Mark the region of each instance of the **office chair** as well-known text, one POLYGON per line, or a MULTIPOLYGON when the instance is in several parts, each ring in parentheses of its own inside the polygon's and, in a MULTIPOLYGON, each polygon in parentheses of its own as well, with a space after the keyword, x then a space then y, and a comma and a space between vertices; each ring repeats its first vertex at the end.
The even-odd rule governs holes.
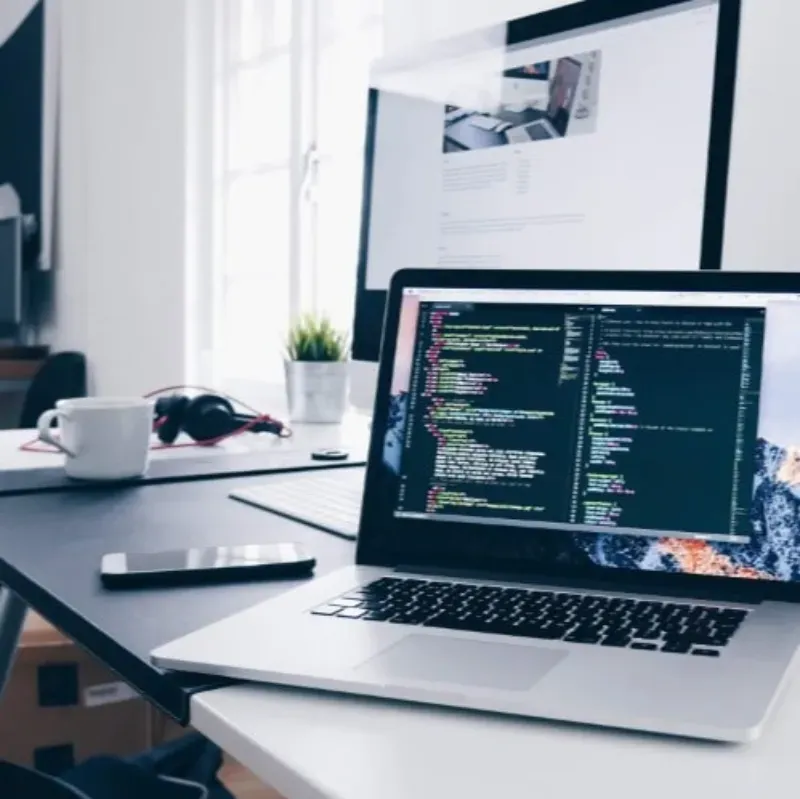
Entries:
POLYGON ((105 756, 96 756, 59 774, 57 780, 41 772, 0 761, 0 795, 5 799, 201 799, 235 799, 218 778, 217 774, 222 764, 222 753, 219 747, 195 732, 132 757, 124 758, 105 756))
POLYGON ((57 400, 87 396, 87 373, 85 356, 78 352, 63 352, 50 355, 42 365, 30 384, 25 396, 19 425, 21 429, 36 427, 39 416, 44 412, 54 408, 57 400))
POLYGON ((34 797, 38 799, 91 799, 86 794, 65 784, 54 780, 47 776, 23 767, 0 761, 0 782, 3 786, 3 796, 9 799, 30 799, 34 797))

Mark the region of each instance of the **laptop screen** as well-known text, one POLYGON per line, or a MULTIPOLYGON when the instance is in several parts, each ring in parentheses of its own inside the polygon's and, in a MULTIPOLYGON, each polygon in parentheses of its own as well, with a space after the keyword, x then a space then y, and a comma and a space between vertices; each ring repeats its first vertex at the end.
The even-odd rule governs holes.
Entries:
POLYGON ((563 536, 566 547, 598 566, 703 575, 793 581, 800 577, 800 295, 673 292, 406 288, 403 294, 392 380, 389 420, 383 444, 383 465, 393 476, 393 517, 424 520, 443 525, 466 523, 485 526, 487 537, 499 527, 512 527, 531 535, 563 536))

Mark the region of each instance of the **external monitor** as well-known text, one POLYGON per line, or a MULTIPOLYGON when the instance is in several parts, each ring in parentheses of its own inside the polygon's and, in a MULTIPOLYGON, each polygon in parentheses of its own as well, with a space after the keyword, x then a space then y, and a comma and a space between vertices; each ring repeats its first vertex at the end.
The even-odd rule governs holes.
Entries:
POLYGON ((373 72, 369 100, 361 241, 353 346, 355 359, 370 362, 378 359, 387 287, 393 274, 401 268, 622 269, 675 270, 720 268, 740 12, 738 0, 623 0, 613 3, 583 2, 512 21, 495 29, 476 32, 393 61, 378 62, 373 72))

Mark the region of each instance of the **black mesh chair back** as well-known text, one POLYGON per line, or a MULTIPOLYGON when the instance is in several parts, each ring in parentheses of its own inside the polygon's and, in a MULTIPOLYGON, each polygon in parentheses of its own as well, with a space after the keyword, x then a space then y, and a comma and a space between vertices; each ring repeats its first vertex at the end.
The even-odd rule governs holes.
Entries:
POLYGON ((87 396, 87 373, 85 356, 78 352, 61 352, 48 357, 34 377, 26 393, 23 405, 19 426, 21 428, 35 428, 40 414, 53 408, 58 400, 87 396))

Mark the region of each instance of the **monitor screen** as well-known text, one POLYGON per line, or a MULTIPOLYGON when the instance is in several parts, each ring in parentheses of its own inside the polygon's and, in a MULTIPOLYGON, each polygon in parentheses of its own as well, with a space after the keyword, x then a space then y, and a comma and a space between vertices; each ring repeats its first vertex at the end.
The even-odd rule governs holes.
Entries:
POLYGON ((717 59, 722 27, 720 0, 691 0, 677 3, 653 3, 647 12, 614 18, 613 4, 580 4, 510 24, 497 48, 487 43, 491 35, 433 61, 406 68, 376 67, 373 79, 360 277, 354 341, 356 358, 375 359, 386 289, 393 274, 401 268, 607 269, 680 269, 719 268, 729 125, 713 129, 713 116, 724 112, 717 59), (574 22, 582 14, 592 23, 543 36, 548 20, 559 20, 561 12, 574 22), (725 167, 714 172, 711 158, 725 156, 725 167), (722 178, 713 187, 710 174, 722 178), (721 139, 712 143, 712 129, 721 139))
POLYGON ((408 288, 403 295, 391 388, 391 410, 383 444, 383 469, 395 519, 424 520, 432 532, 457 522, 486 527, 487 537, 503 527, 550 538, 575 561, 606 567, 785 581, 800 581, 800 363, 800 294, 771 294, 408 288))

